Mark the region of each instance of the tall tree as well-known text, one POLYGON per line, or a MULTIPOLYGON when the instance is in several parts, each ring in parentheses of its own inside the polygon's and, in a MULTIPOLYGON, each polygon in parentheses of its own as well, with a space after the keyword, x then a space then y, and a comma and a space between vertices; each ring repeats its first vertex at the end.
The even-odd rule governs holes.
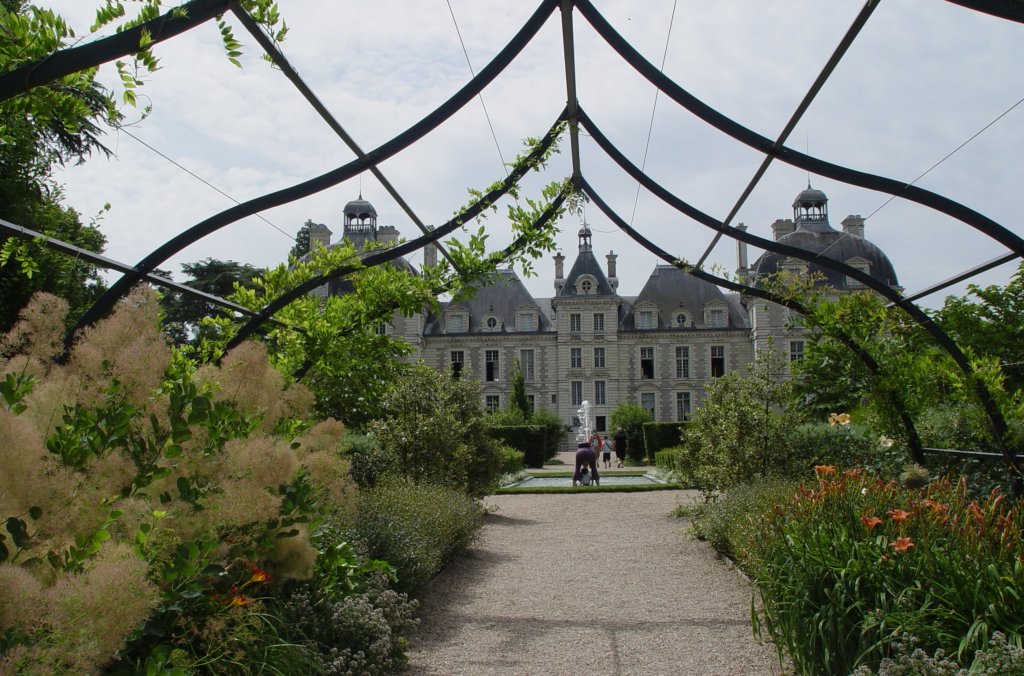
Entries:
POLYGON ((1004 386, 1011 391, 1024 390, 1024 263, 1022 263, 1007 286, 991 285, 984 287, 970 284, 966 297, 947 297, 944 306, 937 314, 936 318, 942 327, 954 337, 962 348, 968 348, 975 356, 988 356, 998 359, 1004 378, 1004 386))
MULTIPOLYGON (((94 80, 95 71, 87 71, 66 77, 39 89, 30 97, 20 97, 0 103, 0 218, 97 253, 102 251, 106 241, 95 223, 84 224, 78 212, 61 205, 62 192, 52 177, 55 168, 68 162, 80 163, 94 151, 110 155, 99 139, 105 126, 117 123, 120 117, 105 89, 94 80)), ((44 290, 63 297, 70 303, 69 322, 73 322, 102 292, 106 286, 94 266, 48 250, 42 245, 0 235, 0 331, 8 330, 33 293, 44 290)), ((28 56, 40 53, 40 49, 57 48, 69 31, 50 11, 32 8, 20 0, 0 0, 0 72, 13 69, 28 56)))
MULTIPOLYGON (((221 260, 208 258, 194 263, 186 263, 181 266, 184 273, 190 278, 183 283, 202 292, 221 297, 228 297, 239 287, 251 287, 255 278, 261 275, 263 271, 248 264, 243 264, 230 260, 221 260)), ((196 342, 202 338, 206 329, 201 324, 202 319, 219 313, 219 307, 179 292, 167 291, 161 300, 165 313, 165 330, 177 344, 196 342)))
POLYGON ((295 240, 295 244, 289 252, 289 256, 298 259, 310 252, 310 230, 315 224, 310 218, 306 221, 297 233, 295 240))

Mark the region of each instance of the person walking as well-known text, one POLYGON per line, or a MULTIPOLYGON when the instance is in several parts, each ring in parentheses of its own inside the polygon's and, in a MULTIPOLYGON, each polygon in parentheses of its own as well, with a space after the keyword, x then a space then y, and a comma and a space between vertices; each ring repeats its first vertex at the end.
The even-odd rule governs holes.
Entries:
POLYGON ((617 429, 613 438, 614 442, 614 449, 617 461, 618 468, 622 468, 624 465, 624 461, 626 456, 627 440, 624 430, 620 427, 617 429))

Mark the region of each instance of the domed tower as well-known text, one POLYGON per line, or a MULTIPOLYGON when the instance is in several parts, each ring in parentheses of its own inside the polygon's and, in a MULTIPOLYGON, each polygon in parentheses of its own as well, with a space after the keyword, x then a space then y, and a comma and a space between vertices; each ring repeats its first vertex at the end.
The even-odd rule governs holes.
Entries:
MULTIPOLYGON (((880 248, 863 237, 864 222, 861 218, 848 217, 843 223, 856 221, 857 227, 844 227, 844 231, 835 230, 829 223, 828 212, 828 199, 824 192, 809 187, 798 194, 793 203, 793 218, 794 230, 777 238, 778 242, 803 249, 807 251, 861 270, 891 287, 898 288, 898 281, 892 263, 880 248)), ((762 255, 752 267, 754 281, 783 270, 802 273, 816 273, 824 277, 824 282, 838 291, 858 290, 864 288, 862 284, 828 267, 781 254, 769 252, 762 255)))
POLYGON ((802 229, 807 232, 828 232, 833 231, 828 220, 828 199, 824 192, 812 188, 808 182, 808 187, 799 193, 793 203, 793 220, 798 230, 802 229))
POLYGON ((347 203, 343 209, 344 237, 352 242, 360 249, 368 242, 373 242, 378 240, 377 225, 377 212, 371 203, 363 199, 361 193, 358 198, 347 203))
MULTIPOLYGON (((878 246, 864 238, 864 218, 850 216, 843 220, 843 231, 836 230, 829 224, 828 199, 825 193, 809 186, 801 191, 793 202, 793 222, 777 221, 773 226, 777 242, 802 249, 819 257, 843 263, 860 271, 893 288, 900 289, 893 265, 886 255, 878 246)), ((815 274, 838 294, 867 289, 860 282, 833 269, 814 262, 773 252, 765 252, 751 267, 752 284, 762 284, 764 279, 781 271, 799 274, 815 274)), ((768 343, 768 337, 774 337, 777 348, 787 349, 784 337, 790 339, 791 355, 796 354, 794 345, 802 344, 802 331, 793 331, 788 328, 790 314, 781 306, 756 302, 750 305, 752 330, 756 349, 763 349, 768 343)))

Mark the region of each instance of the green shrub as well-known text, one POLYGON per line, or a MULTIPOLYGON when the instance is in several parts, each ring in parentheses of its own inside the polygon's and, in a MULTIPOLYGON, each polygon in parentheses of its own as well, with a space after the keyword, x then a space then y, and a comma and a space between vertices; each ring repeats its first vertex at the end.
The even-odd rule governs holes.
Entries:
POLYGON ((539 426, 544 429, 544 464, 554 458, 561 448, 568 434, 568 429, 555 412, 547 409, 541 409, 533 414, 529 421, 531 425, 539 426))
POLYGON ((613 433, 609 436, 614 437, 614 431, 621 427, 625 433, 627 440, 627 460, 633 462, 628 464, 643 464, 645 456, 645 451, 643 431, 643 425, 648 422, 652 422, 653 418, 650 412, 646 409, 633 402, 621 402, 612 412, 610 416, 610 429, 613 433))
POLYGON ((525 457, 523 452, 510 447, 502 445, 500 449, 502 461, 501 472, 503 475, 508 474, 514 474, 522 470, 525 466, 525 457))
MULTIPOLYGON (((545 434, 546 430, 542 427, 533 425, 522 424, 518 425, 511 425, 493 426, 489 428, 488 433, 496 442, 518 450, 523 456, 525 464, 530 467, 542 467, 545 460, 545 434)), ((503 473, 509 473, 505 469, 503 473)))
POLYGON ((343 452, 350 459, 352 477, 358 486, 365 488, 373 487, 382 479, 387 476, 397 474, 399 469, 399 463, 397 457, 391 452, 382 448, 375 438, 364 435, 351 434, 346 437, 343 452))
POLYGON ((685 437, 687 422, 648 422, 642 426, 646 455, 650 459, 656 459, 658 452, 665 448, 679 446, 685 437))
POLYGON ((870 433, 867 429, 855 424, 830 424, 826 422, 809 422, 793 426, 786 436, 786 446, 777 454, 777 473, 785 477, 800 478, 808 476, 816 465, 835 465, 863 467, 877 473, 894 477, 908 460, 906 449, 895 445, 886 447, 880 443, 878 436, 870 433))
POLYGON ((760 531, 763 515, 791 498, 796 487, 793 482, 764 479, 756 483, 733 486, 727 493, 690 507, 689 513, 692 523, 692 531, 695 536, 706 541, 722 555, 734 560, 743 569, 749 571, 750 566, 748 556, 753 550, 753 544, 760 531))
POLYGON ((402 378, 394 384, 382 401, 382 417, 371 422, 370 429, 382 448, 392 453, 398 459, 399 471, 407 481, 435 483, 459 488, 474 496, 483 496, 496 484, 501 468, 500 452, 487 433, 488 426, 480 403, 479 383, 465 379, 457 379, 422 364, 410 368, 402 378))
POLYGON ((655 466, 659 469, 669 472, 674 472, 676 468, 676 457, 681 449, 677 448, 668 448, 663 450, 659 450, 655 456, 655 466))
POLYGON ((909 490, 856 470, 839 475, 833 467, 818 467, 818 483, 800 488, 790 500, 778 503, 754 519, 761 527, 751 547, 747 565, 764 600, 759 625, 801 674, 848 673, 861 665, 874 665, 892 653, 891 638, 904 632, 916 637, 926 654, 940 649, 963 666, 970 666, 974 651, 984 648, 996 630, 1006 635, 1009 643, 1020 644, 1024 622, 1024 561, 1019 556, 1024 518, 1024 503, 1008 508, 999 493, 979 502, 971 499, 963 482, 940 481, 920 490, 909 490))
POLYGON ((729 373, 711 383, 704 401, 696 410, 687 429, 686 445, 695 456, 696 467, 695 474, 701 488, 714 491, 726 490, 738 484, 751 482, 762 477, 786 475, 790 451, 789 435, 799 421, 799 411, 783 409, 793 387, 790 381, 779 381, 776 374, 782 370, 775 352, 761 353, 745 375, 738 372, 729 373))
POLYGON ((390 480, 362 493, 356 522, 351 531, 351 539, 364 543, 371 557, 384 560, 396 568, 398 579, 396 590, 413 594, 420 592, 430 580, 473 541, 482 523, 481 505, 461 491, 450 487, 390 480))

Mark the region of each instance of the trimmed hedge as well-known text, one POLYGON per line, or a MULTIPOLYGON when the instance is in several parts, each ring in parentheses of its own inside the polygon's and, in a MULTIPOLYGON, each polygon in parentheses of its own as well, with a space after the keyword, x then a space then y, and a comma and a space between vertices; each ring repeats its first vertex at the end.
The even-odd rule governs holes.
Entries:
POLYGON ((488 434, 494 439, 523 453, 526 467, 543 467, 545 461, 557 455, 559 438, 551 432, 547 426, 531 425, 502 425, 489 428, 488 434))
POLYGON ((688 422, 648 422, 643 424, 643 436, 647 457, 656 460, 658 452, 666 448, 677 447, 682 444, 688 422))
POLYGON ((494 493, 498 495, 531 494, 593 493, 598 492, 644 492, 666 490, 678 490, 682 488, 680 485, 672 483, 656 484, 577 486, 515 487, 499 488, 494 493))

